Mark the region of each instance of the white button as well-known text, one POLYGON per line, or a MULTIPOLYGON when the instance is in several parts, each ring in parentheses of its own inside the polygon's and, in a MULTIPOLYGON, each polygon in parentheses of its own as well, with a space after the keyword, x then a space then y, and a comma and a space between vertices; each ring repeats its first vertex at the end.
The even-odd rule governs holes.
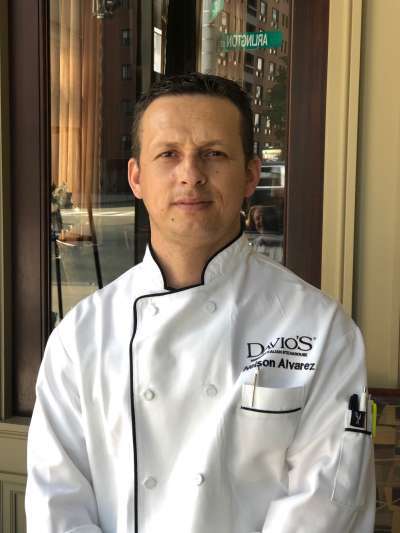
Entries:
POLYGON ((195 475, 194 480, 195 484, 199 486, 203 484, 204 482, 204 475, 200 473, 199 473, 195 475))
POLYGON ((157 480, 153 477, 148 477, 144 480, 143 484, 145 487, 146 488, 150 490, 155 488, 157 485, 157 480))
POLYGON ((155 397, 155 393, 154 391, 150 389, 146 389, 143 394, 144 398, 148 401, 150 401, 154 399, 155 397))
POLYGON ((158 307, 154 304, 149 304, 148 309, 149 313, 151 316, 155 316, 159 311, 158 307))
POLYGON ((218 391, 216 387, 213 385, 211 384, 206 387, 206 394, 211 397, 213 397, 217 395, 218 391))
POLYGON ((217 307, 216 303, 214 301, 210 301, 205 304, 205 306, 206 310, 211 313, 214 313, 217 307))

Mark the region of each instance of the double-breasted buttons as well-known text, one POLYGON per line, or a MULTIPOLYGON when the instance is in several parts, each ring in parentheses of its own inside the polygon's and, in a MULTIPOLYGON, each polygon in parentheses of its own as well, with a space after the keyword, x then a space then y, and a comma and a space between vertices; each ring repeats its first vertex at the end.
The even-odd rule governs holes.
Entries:
POLYGON ((205 479, 203 474, 201 473, 196 473, 194 477, 194 483, 198 486, 202 485, 204 483, 205 479))
POLYGON ((150 490, 154 489, 157 485, 157 479, 151 476, 144 478, 143 484, 146 489, 150 490))
POLYGON ((210 385, 207 385, 205 390, 207 395, 207 396, 211 397, 215 397, 217 395, 218 391, 216 386, 212 384, 208 384, 210 385))
POLYGON ((216 311, 217 307, 216 303, 214 301, 210 300, 205 305, 205 309, 210 313, 214 313, 216 311))
POLYGON ((151 389, 149 388, 144 391, 143 396, 146 401, 152 401, 155 397, 155 392, 151 389))

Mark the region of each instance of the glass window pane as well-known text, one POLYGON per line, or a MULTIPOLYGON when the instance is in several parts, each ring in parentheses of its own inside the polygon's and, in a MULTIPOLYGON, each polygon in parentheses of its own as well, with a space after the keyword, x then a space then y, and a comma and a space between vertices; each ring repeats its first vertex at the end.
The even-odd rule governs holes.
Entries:
POLYGON ((279 10, 275 7, 268 8, 268 2, 253 0, 245 2, 239 0, 222 1, 218 0, 203 0, 201 4, 201 21, 200 70, 205 73, 214 74, 237 81, 250 97, 254 113, 254 153, 260 157, 262 165, 261 180, 255 193, 244 207, 246 218, 249 240, 256 249, 276 260, 283 262, 284 217, 287 140, 287 84, 289 63, 287 54, 290 46, 289 20, 291 16, 290 1, 279 2, 279 10), (223 25, 222 18, 229 21, 227 26, 223 25), (225 60, 220 59, 223 52, 225 60))
POLYGON ((142 91, 144 70, 161 72, 164 67, 163 55, 163 25, 167 19, 168 1, 156 0, 147 7, 160 19, 147 28, 142 28, 138 0, 111 2, 97 0, 80 2, 73 0, 50 0, 51 112, 51 150, 52 172, 51 210, 51 291, 53 326, 82 298, 117 277, 141 259, 148 235, 148 224, 144 209, 139 202, 135 202, 127 182, 127 164, 131 151, 131 126, 135 101, 142 91), (140 39, 139 29, 154 35, 154 63, 142 66, 137 62, 140 39))

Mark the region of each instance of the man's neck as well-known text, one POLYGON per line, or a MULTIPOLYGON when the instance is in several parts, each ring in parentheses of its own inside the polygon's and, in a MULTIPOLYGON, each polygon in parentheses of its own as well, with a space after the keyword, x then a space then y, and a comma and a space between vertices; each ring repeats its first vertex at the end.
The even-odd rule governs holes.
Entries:
POLYGON ((186 244, 178 243, 169 243, 167 247, 152 236, 151 242, 153 251, 162 270, 166 279, 168 288, 172 288, 177 289, 194 285, 200 284, 202 280, 202 273, 206 262, 232 239, 225 239, 219 243, 217 243, 211 248, 208 244, 204 245, 190 246, 186 244))

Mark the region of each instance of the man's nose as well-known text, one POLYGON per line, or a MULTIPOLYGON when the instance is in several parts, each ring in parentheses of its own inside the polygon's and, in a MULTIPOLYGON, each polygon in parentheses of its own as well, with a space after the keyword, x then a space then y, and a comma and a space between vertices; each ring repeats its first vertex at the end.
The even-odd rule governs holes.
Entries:
POLYGON ((192 156, 188 156, 183 160, 179 170, 179 178, 181 183, 194 186, 195 185, 204 185, 207 181, 207 177, 202 168, 201 161, 199 161, 197 157, 192 156))

